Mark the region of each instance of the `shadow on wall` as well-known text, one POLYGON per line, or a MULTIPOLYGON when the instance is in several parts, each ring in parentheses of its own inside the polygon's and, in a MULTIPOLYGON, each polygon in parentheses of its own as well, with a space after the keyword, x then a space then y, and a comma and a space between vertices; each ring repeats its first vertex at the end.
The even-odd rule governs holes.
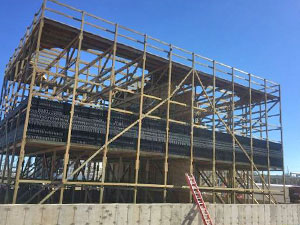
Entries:
POLYGON ((199 212, 196 205, 192 205, 194 206, 189 210, 188 214, 184 217, 184 219, 181 224, 182 225, 191 225, 195 219, 195 218, 199 212))

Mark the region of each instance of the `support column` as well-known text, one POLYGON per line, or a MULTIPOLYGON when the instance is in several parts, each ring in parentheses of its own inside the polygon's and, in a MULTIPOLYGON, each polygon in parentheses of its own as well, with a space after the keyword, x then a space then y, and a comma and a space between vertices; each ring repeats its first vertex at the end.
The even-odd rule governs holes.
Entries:
MULTIPOLYGON (((192 56, 193 56, 192 68, 193 66, 192 79, 192 83, 191 96, 190 111, 191 109, 190 122, 190 159, 190 174, 193 174, 194 171, 193 166, 193 159, 194 161, 193 153, 194 131, 194 109, 195 91, 195 55, 193 52, 192 56)), ((192 194, 190 191, 189 201, 192 202, 192 194)))
POLYGON ((217 62, 213 61, 213 97, 212 104, 213 108, 212 129, 213 146, 212 153, 212 184, 213 188, 212 195, 213 203, 216 203, 216 194, 214 189, 216 186, 216 147, 215 122, 216 104, 215 98, 216 80, 216 63, 217 62))
MULTIPOLYGON (((262 193, 263 200, 263 204, 265 204, 265 185, 262 185, 263 195, 262 193)), ((265 179, 264 176, 264 171, 262 171, 262 175, 263 179, 265 179)))
MULTIPOLYGON (((145 183, 148 183, 149 181, 149 174, 150 164, 149 159, 146 159, 146 163, 145 174, 145 183)), ((144 202, 147 203, 148 199, 148 191, 146 188, 145 191, 144 202)))
MULTIPOLYGON (((232 114, 231 112, 232 122, 232 146, 233 150, 232 155, 232 188, 236 188, 236 156, 235 139, 235 117, 234 110, 235 112, 235 107, 234 96, 235 98, 234 91, 235 91, 234 88, 234 68, 232 68, 232 91, 231 102, 231 106, 232 114)), ((236 192, 234 191, 232 191, 232 195, 231 200, 234 205, 236 202, 236 192)))
POLYGON ((139 175, 140 159, 140 149, 141 139, 142 121, 143 111, 144 91, 144 79, 145 73, 146 59, 147 39, 147 35, 145 35, 144 38, 144 49, 142 63, 142 73, 140 95, 140 100, 139 115, 138 132, 137 149, 136 154, 135 173, 135 180, 134 195, 133 203, 136 203, 137 201, 137 187, 139 175))
POLYGON ((5 127, 5 137, 6 141, 5 148, 4 148, 6 153, 5 154, 4 166, 2 172, 2 179, 1 183, 4 183, 5 178, 8 178, 4 176, 7 174, 6 173, 6 170, 9 171, 9 166, 8 168, 9 160, 9 151, 8 140, 7 142, 8 138, 8 132, 7 134, 8 128, 8 120, 6 120, 5 127))
POLYGON ((284 156, 283 139, 283 130, 282 117, 282 113, 281 96, 281 89, 280 85, 278 85, 279 93, 279 111, 280 119, 279 117, 280 123, 280 127, 281 143, 281 150, 283 158, 282 159, 282 173, 283 187, 284 203, 286 203, 286 186, 285 171, 284 156))
MULTIPOLYGON (((246 174, 247 188, 248 189, 250 189, 250 179, 249 172, 247 169, 246 174)), ((250 196, 248 192, 247 195, 247 203, 250 204, 251 204, 250 200, 250 196)))
POLYGON ((28 100, 24 125, 22 140, 20 149, 20 153, 18 162, 16 175, 14 189, 13 198, 12 203, 15 204, 17 200, 18 191, 19 187, 19 183, 22 166, 24 159, 25 151, 26 139, 27 131, 29 120, 33 91, 33 88, 35 84, 36 70, 37 69, 40 50, 40 45, 43 27, 44 25, 44 16, 46 4, 46 0, 44 0, 42 5, 38 35, 36 49, 36 53, 34 61, 34 65, 31 79, 29 91, 28 100))
POLYGON ((170 110, 170 97, 171 91, 172 73, 172 45, 170 45, 169 55, 169 59, 168 78, 168 88, 167 99, 168 97, 167 103, 166 122, 166 136, 165 151, 164 170, 164 184, 165 186, 163 196, 163 202, 166 203, 167 193, 167 188, 166 188, 168 177, 168 164, 169 146, 169 128, 170 110))
MULTIPOLYGON (((122 156, 119 157, 118 170, 118 174, 117 178, 119 183, 121 182, 122 175, 124 170, 123 165, 123 160, 122 156)), ((119 201, 119 197, 120 199, 121 191, 119 187, 117 190, 116 202, 118 203, 119 201)))
POLYGON ((265 105, 265 122, 266 138, 267 156, 267 168, 268 186, 268 194, 269 204, 271 204, 270 184, 270 179, 271 181, 270 174, 270 156, 269 139, 268 121, 268 112, 267 103, 268 99, 267 92, 267 82, 265 78, 264 80, 264 91, 265 97, 264 101, 265 105))
MULTIPOLYGON (((10 166, 11 169, 8 172, 7 184, 10 185, 12 181, 13 166, 15 161, 15 156, 17 144, 17 132, 19 125, 21 113, 20 111, 17 116, 16 126, 15 127, 14 142, 13 146, 11 159, 10 166)), ((16 79, 19 69, 19 60, 16 65, 15 76, 14 80, 14 84, 13 87, 15 87, 16 79)), ((21 67, 23 67, 23 63, 21 63, 21 67)), ((24 91, 22 94, 22 98, 24 95, 24 91)), ((7 196, 8 194, 8 190, 10 189, 7 189, 7 196)), ((15 94, 17 95, 17 90, 15 94)), ((14 94, 14 91, 13 92, 14 94)), ((12 108, 13 110, 13 107, 12 108)))
MULTIPOLYGON (((102 176, 101 183, 103 184, 105 181, 106 170, 107 158, 108 144, 110 128, 111 111, 112 103, 113 91, 113 87, 115 84, 115 68, 116 54, 117 46, 118 28, 118 24, 115 24, 114 40, 113 49, 112 67, 111 71, 110 82, 109 98, 109 102, 106 128, 105 145, 103 153, 102 166, 102 176)), ((102 185, 100 189, 100 198, 99 200, 101 204, 103 201, 104 186, 102 185)))
POLYGON ((254 191, 253 193, 254 187, 254 179, 253 158, 254 160, 253 154, 254 156, 253 149, 253 139, 252 122, 252 83, 251 78, 252 78, 251 74, 248 74, 249 80, 249 123, 250 129, 249 127, 250 137, 250 146, 251 156, 250 154, 251 160, 251 194, 252 192, 251 199, 253 205, 254 203, 254 191))
POLYGON ((74 112, 75 106, 76 97, 78 82, 80 59, 81 48, 83 36, 84 15, 86 13, 82 12, 81 23, 80 34, 78 38, 79 40, 78 44, 76 61, 75 70, 74 85, 72 95, 72 103, 70 113, 70 118, 69 123, 67 140, 65 153, 64 158, 64 164, 62 178, 62 182, 63 186, 61 187, 60 192, 59 204, 63 204, 63 196, 65 187, 64 185, 66 182, 67 171, 69 162, 69 154, 71 142, 72 129, 74 112))

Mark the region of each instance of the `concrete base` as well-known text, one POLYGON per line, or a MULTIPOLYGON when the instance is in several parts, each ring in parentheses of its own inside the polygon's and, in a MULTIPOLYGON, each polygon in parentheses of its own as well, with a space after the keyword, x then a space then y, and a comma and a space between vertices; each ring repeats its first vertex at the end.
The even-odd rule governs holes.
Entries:
MULTIPOLYGON (((98 204, 74 204, 72 205, 0 205, 0 225, 93 225, 156 225, 160 224, 173 225, 198 225, 203 224, 197 209, 195 205, 191 204, 98 204)), ((251 205, 209 204, 208 209, 215 225, 300 225, 300 205, 251 205)))

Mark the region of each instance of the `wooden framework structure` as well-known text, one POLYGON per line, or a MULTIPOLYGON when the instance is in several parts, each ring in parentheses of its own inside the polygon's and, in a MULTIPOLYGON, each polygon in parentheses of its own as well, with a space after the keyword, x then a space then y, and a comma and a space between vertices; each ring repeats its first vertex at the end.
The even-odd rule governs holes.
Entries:
POLYGON ((271 165, 270 144, 274 139, 281 143, 280 154, 283 156, 281 110, 280 85, 273 82, 169 44, 149 36, 53 0, 45 0, 7 65, 1 95, 1 128, 7 141, 9 126, 19 127, 21 111, 7 119, 9 114, 25 99, 29 102, 24 110, 25 118, 21 140, 17 140, 15 133, 12 145, 6 141, 0 150, 1 202, 10 203, 130 202, 188 202, 192 199, 185 181, 184 173, 188 172, 195 175, 207 201, 226 203, 258 203, 255 195, 263 195, 263 202, 276 203, 276 196, 283 193, 269 190, 271 171, 282 172, 284 181, 283 157, 280 160, 280 166, 271 165), (71 106, 66 142, 62 143, 55 142, 51 138, 40 141, 28 138, 27 133, 30 116, 32 98, 47 99, 56 102, 68 102, 71 106), (107 109, 107 117, 105 143, 101 146, 85 145, 72 143, 72 128, 75 106, 107 109), (143 121, 147 118, 166 122, 164 152, 146 152, 141 149, 143 130, 143 121), (179 124, 189 127, 190 149, 188 156, 177 156, 169 153, 169 134, 172 130, 172 124, 179 124), (194 132, 202 127, 212 132, 212 146, 209 160, 194 156, 194 132), (217 132, 230 133, 232 149, 230 162, 218 159, 216 150, 217 132), (135 115, 137 119, 116 135, 110 135, 113 124, 110 117, 114 111, 124 115, 135 115), (110 147, 117 139, 133 128, 136 129, 137 142, 134 151, 110 147), (253 148, 253 139, 265 140, 266 159, 264 164, 255 163, 253 148), (246 150, 237 136, 247 137, 249 141, 250 151, 246 150), (246 157, 247 162, 239 162, 236 158, 238 152, 246 157), (254 181, 254 174, 260 178, 263 187, 258 187, 254 181), (10 123, 9 119, 14 119, 16 123, 10 123))

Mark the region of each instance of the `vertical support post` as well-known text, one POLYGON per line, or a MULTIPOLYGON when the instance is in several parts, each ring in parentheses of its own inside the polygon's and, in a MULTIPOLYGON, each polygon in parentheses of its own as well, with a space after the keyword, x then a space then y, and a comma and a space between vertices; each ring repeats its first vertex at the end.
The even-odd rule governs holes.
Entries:
MULTIPOLYGON (((145 177, 145 183, 148 183, 149 181, 149 167, 150 167, 149 163, 149 159, 146 159, 146 163, 145 174, 146 172, 145 177)), ((146 188, 145 191, 144 202, 147 203, 148 199, 148 191, 146 188)))
MULTIPOLYGON (((1 169, 2 163, 2 159, 4 155, 4 150, 6 151, 3 169, 1 170, 2 174, 2 183, 4 183, 4 179, 6 179, 6 184, 9 185, 10 183, 10 176, 12 167, 9 165, 11 165, 10 160, 10 150, 8 140, 8 132, 9 120, 7 119, 5 123, 5 146, 2 151, 0 167, 1 169), (7 171, 7 175, 6 177, 6 173, 7 171)), ((11 103, 11 99, 9 98, 13 98, 14 94, 14 90, 16 78, 15 80, 19 65, 19 60, 16 64, 16 67, 14 75, 14 79, 13 81, 7 80, 5 81, 4 102, 3 101, 2 96, 1 98, 4 105, 4 113, 3 117, 5 118, 5 117, 10 110, 12 110, 11 106, 10 108, 11 103)), ((19 49, 21 45, 23 39, 22 38, 17 49, 19 49)), ((12 153, 11 161, 12 161, 14 157, 14 153, 12 153)), ((7 188, 6 195, 7 196, 9 188, 7 188)), ((12 123, 9 125, 12 126, 12 123)), ((7 200, 7 199, 8 198, 4 199, 7 200)))
POLYGON ((269 205, 271 202, 270 185, 270 156, 269 139, 268 121, 268 112, 267 103, 268 99, 267 92, 267 82, 265 78, 264 81, 264 93, 265 97, 264 101, 265 105, 265 124, 266 138, 267 156, 267 167, 268 185, 268 193, 269 205))
MULTIPOLYGON (((5 123, 5 148, 3 148, 3 152, 5 149, 6 153, 5 154, 4 167, 2 171, 2 179, 1 183, 4 183, 6 172, 6 168, 9 172, 8 164, 9 158, 9 151, 8 140, 7 142, 8 138, 8 134, 7 131, 9 130, 8 127, 8 118, 5 123)), ((6 102, 7 100, 9 98, 6 98, 6 102)))
MULTIPOLYGON (((11 184, 12 176, 11 176, 13 172, 13 165, 15 161, 15 154, 17 145, 16 140, 17 136, 17 132, 19 125, 21 112, 19 112, 17 116, 17 119, 15 128, 14 141, 11 159, 10 166, 11 169, 8 172, 7 184, 9 185, 11 184)), ((14 78, 13 90, 14 90, 15 86, 16 86, 15 83, 17 82, 16 78, 19 70, 19 66, 20 62, 18 61, 16 64, 16 66, 14 78)), ((14 91, 12 92, 16 95, 14 96, 18 95, 18 91, 15 92, 15 94, 14 91)), ((21 67, 23 67, 23 61, 21 64, 21 67)), ((23 91, 22 96, 23 98, 24 93, 23 91)), ((12 110, 14 107, 15 106, 12 106, 12 110)), ((12 105, 12 102, 11 103, 12 105)), ((8 190, 7 191, 8 193, 8 190)))
MULTIPOLYGON (((265 185, 262 185, 263 192, 262 196, 263 200, 263 204, 265 204, 265 185)), ((264 175, 264 171, 262 171, 262 176, 263 180, 265 180, 264 175)), ((262 184, 263 184, 263 183, 262 182, 262 184)))
MULTIPOLYGON (((119 157, 118 170, 118 177, 117 175, 118 182, 121 182, 121 180, 123 169, 123 161, 122 156, 119 157)), ((117 203, 119 202, 120 194, 120 188, 118 188, 117 191, 116 201, 117 203)))
MULTIPOLYGON (((190 119, 190 173, 192 176, 194 171, 193 166, 193 162, 194 158, 193 153, 194 132, 194 110, 195 92, 195 55, 196 54, 192 53, 192 65, 193 69, 192 76, 192 82, 191 97, 190 108, 191 112, 190 119)), ((192 194, 190 191, 189 201, 192 202, 192 194)))
POLYGON ((263 135, 262 129, 263 131, 262 124, 262 111, 261 102, 259 105, 259 116, 260 130, 260 138, 261 140, 263 136, 262 133, 263 135))
MULTIPOLYGON (((240 170, 240 175, 239 175, 242 179, 242 181, 244 185, 245 188, 247 188, 246 179, 244 170, 240 170)), ((246 199, 246 192, 244 192, 243 197, 244 202, 242 203, 246 203, 247 202, 246 199)))
MULTIPOLYGON (((4 154, 4 150, 6 150, 4 165, 4 167, 2 171, 2 183, 4 183, 4 179, 6 179, 7 182, 6 183, 8 186, 10 183, 10 176, 12 167, 10 166, 11 164, 9 159, 10 157, 10 150, 8 140, 8 132, 9 120, 7 119, 5 123, 5 146, 3 149, 3 156, 4 154), (6 174, 6 170, 7 172, 7 176, 5 176, 6 174)), ((4 94, 5 104, 4 102, 5 107, 4 118, 9 111, 12 110, 9 103, 10 102, 10 98, 12 98, 14 94, 14 89, 15 79, 14 77, 14 81, 8 81, 8 90, 6 86, 5 91, 5 96, 4 94), (8 96, 12 95, 11 96, 11 97, 8 96), (12 85, 12 89, 11 87, 12 85)), ((15 78, 18 70, 19 62, 19 61, 16 63, 16 67, 15 71, 14 76, 15 78)), ((7 196, 9 188, 7 188, 6 195, 7 196)), ((20 48, 21 42, 20 40, 19 48, 20 48)), ((0 165, 2 165, 2 157, 1 159, 1 163, 0 165)), ((14 156, 10 158, 13 160, 14 156)), ((12 123, 10 123, 10 126, 12 126, 12 123)))
POLYGON ((17 196, 19 187, 19 183, 22 166, 24 159, 25 151, 26 139, 27 131, 29 120, 31 106, 33 91, 34 86, 35 82, 36 73, 36 69, 38 65, 39 53, 40 49, 40 45, 43 27, 44 25, 44 16, 46 5, 46 1, 48 0, 44 0, 42 5, 39 28, 38 33, 38 35, 36 47, 36 53, 34 61, 34 65, 30 84, 28 96, 28 100, 24 125, 22 139, 20 150, 19 157, 15 179, 15 181, 14 190, 12 203, 15 204, 17 200, 17 196))
POLYGON ((250 141, 250 145, 251 169, 251 191, 252 195, 251 196, 252 204, 254 204, 254 176, 253 161, 254 159, 253 154, 254 156, 253 149, 253 139, 252 122, 252 83, 251 79, 252 77, 250 73, 248 74, 249 84, 249 123, 250 141))
MULTIPOLYGON (((89 186, 85 185, 84 192, 85 192, 84 195, 84 203, 86 203, 90 200, 88 200, 88 196, 89 186)), ((88 164, 87 162, 87 168, 86 181, 88 182, 90 178, 91 164, 91 160, 88 164)))
MULTIPOLYGON (((225 178, 225 182, 224 186, 225 184, 227 187, 231 187, 232 185, 232 170, 230 169, 226 170, 225 169, 225 173, 224 180, 225 178)), ((233 203, 231 201, 232 194, 231 197, 229 193, 228 192, 226 196, 227 198, 227 203, 229 204, 233 203)))
MULTIPOLYGON (((235 109, 235 103, 234 96, 235 98, 234 91, 235 91, 234 86, 235 88, 234 81, 234 69, 232 66, 232 92, 231 101, 231 105, 232 115, 231 113, 232 121, 232 150, 233 148, 232 155, 232 188, 235 189, 236 187, 236 156, 235 132, 235 113, 234 115, 235 109)), ((231 200, 234 205, 236 201, 236 195, 235 191, 232 191, 232 196, 231 200)))
POLYGON ((55 166, 56 158, 56 152, 58 151, 54 151, 52 156, 51 165, 50 176, 50 180, 53 181, 54 177, 55 166))
POLYGON ((215 191, 216 183, 216 138, 215 121, 216 103, 215 99, 216 81, 216 63, 217 62, 213 61, 213 100, 212 102, 213 106, 212 129, 213 146, 212 153, 212 181, 213 191, 212 193, 213 203, 216 203, 216 195, 215 191))
MULTIPOLYGON (((260 134, 260 139, 263 140, 263 127, 262 112, 262 103, 260 103, 259 106, 259 118, 260 134)), ((263 185, 264 180, 265 182, 264 173, 264 169, 262 169, 261 174, 262 175, 260 180, 261 180, 263 192, 262 191, 263 204, 265 204, 265 185, 263 185)))
MULTIPOLYGON (((116 54, 117 46, 118 28, 118 24, 115 24, 114 40, 113 47, 112 67, 110 78, 110 85, 109 98, 109 102, 106 128, 105 145, 103 153, 102 164, 102 173, 101 182, 102 184, 105 182, 106 168, 107 160, 107 156, 108 146, 107 145, 109 137, 110 129, 111 109, 112 105, 113 89, 113 88, 115 84, 115 68, 116 54)), ((100 189, 100 198, 99 200, 101 204, 103 201, 104 186, 102 185, 100 189)))
MULTIPOLYGON (((58 151, 54 151, 52 156, 51 163, 50 177, 49 177, 51 182, 53 182, 54 178, 55 165, 56 159, 56 152, 58 151)), ((53 196, 51 196, 51 205, 53 202, 53 196)))
POLYGON ((75 69, 74 84, 72 95, 72 103, 70 113, 70 118, 69 123, 67 140, 65 153, 64 158, 64 164, 62 177, 62 181, 63 185, 60 190, 60 193, 59 204, 63 204, 63 197, 65 186, 64 188, 65 181, 66 183, 67 170, 69 162, 69 154, 71 142, 72 128, 74 113, 76 98, 76 97, 78 82, 79 71, 80 61, 81 48, 83 36, 84 16, 85 14, 83 10, 81 20, 81 25, 78 45, 77 52, 75 69))
POLYGON ((283 158, 282 159, 282 171, 283 187, 284 203, 286 203, 286 183, 285 174, 285 170, 284 165, 285 167, 284 160, 284 156, 283 139, 283 132, 282 115, 282 111, 281 94, 281 89, 280 85, 278 85, 279 97, 279 116, 280 128, 281 144, 281 150, 283 158))
MULTIPOLYGON (((3 106, 3 101, 5 97, 5 94, 7 86, 7 76, 4 76, 3 83, 2 82, 1 97, 0 101, 1 105, 0 118, 2 120, 4 116, 3 117, 3 112, 5 112, 5 108, 3 106)), ((6 75, 7 68, 7 64, 6 67, 5 73, 6 75)), ((1 170, 1 165, 0 167, 0 172, 1 170)))
POLYGON ((164 189, 163 198, 163 202, 166 203, 167 193, 167 188, 166 188, 168 177, 168 165, 169 147, 169 128, 170 110, 170 100, 171 88, 172 76, 171 78, 172 72, 172 45, 170 45, 169 54, 169 59, 168 78, 168 82, 167 99, 168 97, 167 103, 166 122, 166 136, 165 151, 164 170, 164 185, 165 185, 164 189))
POLYGON ((147 40, 147 36, 145 33, 144 38, 144 47, 143 52, 142 67, 142 71, 140 95, 139 114, 138 132, 137 149, 136 154, 135 173, 135 179, 134 196, 133 203, 136 203, 137 201, 137 187, 139 175, 140 159, 140 150, 141 138, 142 122, 143 110, 144 90, 144 78, 145 74, 146 58, 147 40))
POLYGON ((248 135, 249 130, 248 127, 248 120, 249 122, 248 115, 248 108, 246 105, 244 109, 245 109, 244 116, 246 117, 244 118, 245 120, 244 119, 245 123, 245 137, 249 136, 248 135))
MULTIPOLYGON (((250 181, 249 170, 247 170, 246 173, 247 189, 250 189, 250 181)), ((247 194, 247 201, 249 205, 250 203, 250 197, 248 192, 247 194)))

